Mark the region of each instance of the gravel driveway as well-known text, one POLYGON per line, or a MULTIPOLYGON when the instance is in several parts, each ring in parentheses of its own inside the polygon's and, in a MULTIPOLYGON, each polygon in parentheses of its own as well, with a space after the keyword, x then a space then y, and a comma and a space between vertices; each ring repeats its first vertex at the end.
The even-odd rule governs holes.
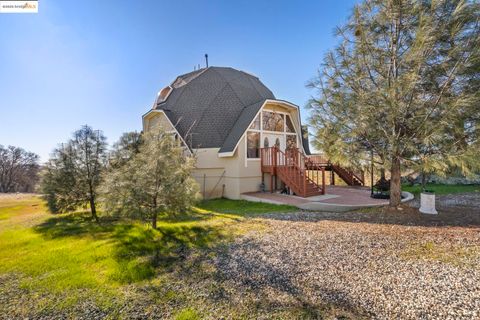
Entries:
POLYGON ((224 270, 226 278, 237 286, 246 286, 255 292, 261 299, 275 303, 287 299, 297 300, 300 304, 313 306, 329 303, 342 306, 368 318, 389 319, 395 318, 410 319, 480 319, 480 230, 477 226, 436 226, 438 221, 425 220, 421 225, 409 225, 413 220, 408 217, 419 213, 389 213, 384 215, 373 213, 351 213, 339 214, 317 213, 297 213, 286 215, 270 215, 266 220, 269 231, 265 233, 251 233, 230 246, 227 253, 218 258, 218 270, 224 270))

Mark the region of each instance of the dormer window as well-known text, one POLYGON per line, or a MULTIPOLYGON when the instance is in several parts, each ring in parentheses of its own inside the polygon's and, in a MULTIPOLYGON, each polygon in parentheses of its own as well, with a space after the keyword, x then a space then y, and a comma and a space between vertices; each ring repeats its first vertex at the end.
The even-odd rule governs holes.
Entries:
POLYGON ((171 92, 172 91, 172 87, 168 86, 159 91, 157 99, 157 103, 160 103, 166 100, 171 92))

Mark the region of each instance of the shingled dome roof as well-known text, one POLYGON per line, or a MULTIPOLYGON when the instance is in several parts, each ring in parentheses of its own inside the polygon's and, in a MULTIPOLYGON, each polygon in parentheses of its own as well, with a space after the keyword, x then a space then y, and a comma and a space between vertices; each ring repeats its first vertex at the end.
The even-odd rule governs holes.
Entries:
POLYGON ((219 152, 230 152, 234 150, 237 142, 263 104, 267 99, 275 99, 273 94, 257 77, 245 72, 225 67, 210 67, 179 76, 171 85, 171 90, 162 91, 154 105, 154 109, 163 110, 172 123, 176 126, 178 133, 194 148, 221 148, 219 152))

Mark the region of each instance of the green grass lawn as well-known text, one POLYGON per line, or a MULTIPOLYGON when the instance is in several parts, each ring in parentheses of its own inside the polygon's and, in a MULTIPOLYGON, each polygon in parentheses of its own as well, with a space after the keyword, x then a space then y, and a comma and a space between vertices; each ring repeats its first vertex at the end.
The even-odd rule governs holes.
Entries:
MULTIPOLYGON (((64 297, 60 302, 38 299, 36 305, 42 310, 69 308, 85 299, 91 299, 98 305, 108 309, 117 299, 121 299, 123 287, 130 284, 144 283, 152 280, 181 262, 186 250, 212 247, 229 240, 243 230, 240 226, 247 216, 273 212, 279 212, 297 210, 293 207, 222 199, 203 202, 188 214, 173 218, 163 217, 158 223, 158 229, 154 230, 148 224, 137 222, 104 218, 100 224, 93 222, 87 213, 77 213, 57 215, 48 214, 42 201, 37 196, 16 200, 0 200, 0 276, 10 274, 20 275, 20 288, 29 292, 58 294, 64 297)), ((191 312, 187 310, 183 314, 191 312)))
POLYGON ((274 212, 283 212, 298 211, 298 208, 287 205, 279 205, 264 203, 257 202, 257 203, 244 200, 213 199, 213 200, 205 201, 199 204, 198 208, 209 211, 213 211, 217 213, 233 214, 241 216, 249 216, 274 212))
MULTIPOLYGON (((458 193, 471 192, 480 192, 480 185, 457 185, 435 184, 427 184, 426 187, 427 190, 433 190, 436 194, 441 195, 458 193)), ((407 185, 402 185, 402 190, 410 192, 416 195, 420 194, 422 189, 420 185, 411 186, 407 185)))

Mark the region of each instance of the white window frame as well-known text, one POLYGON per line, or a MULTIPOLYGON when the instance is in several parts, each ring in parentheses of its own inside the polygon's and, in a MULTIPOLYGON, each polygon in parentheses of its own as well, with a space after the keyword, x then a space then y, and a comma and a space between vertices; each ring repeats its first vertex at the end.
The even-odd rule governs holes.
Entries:
POLYGON ((272 134, 283 135, 286 143, 286 135, 296 135, 296 140, 297 148, 299 145, 299 140, 298 131, 296 125, 291 116, 289 112, 269 110, 262 107, 258 114, 255 117, 250 125, 246 131, 245 138, 245 166, 247 167, 249 161, 260 161, 262 157, 256 158, 248 158, 248 140, 247 138, 248 132, 255 132, 260 133, 260 147, 261 149, 263 144, 264 138, 264 133, 268 134, 272 134), (281 114, 283 115, 284 124, 283 127, 283 131, 277 131, 263 130, 263 111, 281 114), (295 133, 287 132, 286 116, 289 116, 292 123, 294 127, 295 133), (250 129, 251 125, 256 121, 257 116, 260 116, 260 129, 250 129))
MULTIPOLYGON (((271 105, 278 105, 286 108, 291 110, 287 111, 293 120, 295 118, 297 122, 293 123, 297 131, 297 141, 302 142, 297 145, 304 152, 306 152, 303 146, 303 142, 301 123, 300 107, 285 100, 267 99, 263 103, 255 115, 255 116, 248 125, 246 130, 242 134, 235 145, 232 151, 224 152, 219 152, 218 155, 219 158, 230 157, 234 156, 236 151, 239 146, 241 142, 245 137, 246 133, 258 114, 263 111, 265 107, 269 107, 271 105), (292 114, 292 111, 296 112, 296 116, 292 114)), ((247 163, 245 159, 245 166, 247 166, 247 163)), ((283 112, 281 111, 275 111, 278 112, 283 112)))

